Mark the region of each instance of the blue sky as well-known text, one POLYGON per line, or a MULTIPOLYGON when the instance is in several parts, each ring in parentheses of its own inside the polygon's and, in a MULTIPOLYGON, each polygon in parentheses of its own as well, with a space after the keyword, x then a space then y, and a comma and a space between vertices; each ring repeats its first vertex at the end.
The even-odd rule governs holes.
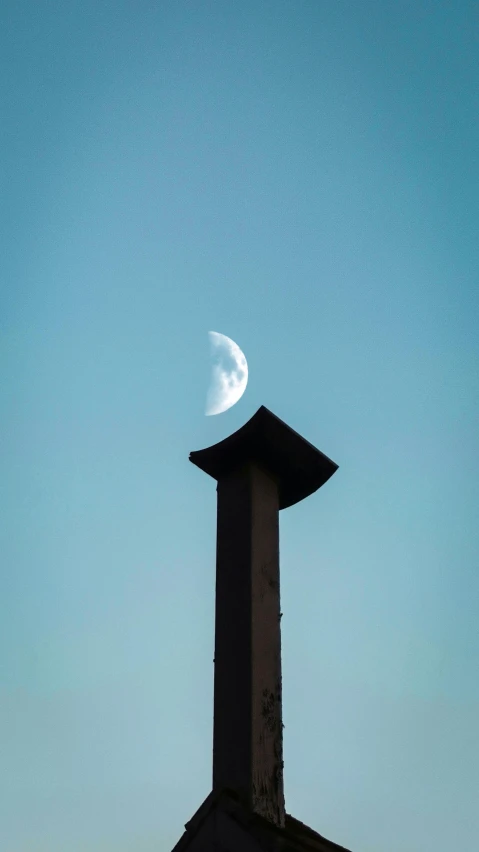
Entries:
POLYGON ((415 0, 184 2, 7 2, 2 5, 0 34, 2 191, 0 281, 1 417, 0 822, 5 852, 150 852, 170 849, 211 787, 216 486, 187 457, 238 429, 263 403, 339 464, 339 471, 316 495, 280 514, 286 799, 287 811, 354 852, 443 852, 477 845, 479 776, 478 365, 478 23, 476 3, 415 0), (226 334, 239 344, 248 359, 249 385, 239 404, 217 417, 203 416, 210 371, 208 329, 226 334))

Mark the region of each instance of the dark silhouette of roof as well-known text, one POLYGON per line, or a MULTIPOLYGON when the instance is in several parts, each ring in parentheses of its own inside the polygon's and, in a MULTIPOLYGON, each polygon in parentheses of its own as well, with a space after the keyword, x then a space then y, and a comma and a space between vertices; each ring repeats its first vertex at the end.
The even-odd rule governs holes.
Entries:
POLYGON ((224 852, 349 852, 345 848, 325 838, 287 813, 284 828, 280 828, 247 808, 233 791, 224 790, 210 793, 193 817, 185 826, 186 831, 171 852, 207 852, 217 850, 224 852))

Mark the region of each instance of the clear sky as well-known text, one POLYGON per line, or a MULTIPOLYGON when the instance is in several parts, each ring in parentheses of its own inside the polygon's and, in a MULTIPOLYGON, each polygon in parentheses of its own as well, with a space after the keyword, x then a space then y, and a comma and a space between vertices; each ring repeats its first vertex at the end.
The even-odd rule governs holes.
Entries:
POLYGON ((341 466, 318 494, 280 514, 286 805, 290 813, 354 852, 440 852, 477 847, 479 832, 479 543, 478 539, 479 307, 478 259, 479 135, 478 8, 473 0, 277 0, 134 2, 4 0, 0 17, 1 109, 1 328, 0 849, 10 852, 168 852, 211 787, 216 483, 188 462, 188 453, 228 436, 264 404, 341 466), (249 384, 240 402, 220 416, 203 416, 210 371, 209 329, 236 340, 248 359, 249 384))

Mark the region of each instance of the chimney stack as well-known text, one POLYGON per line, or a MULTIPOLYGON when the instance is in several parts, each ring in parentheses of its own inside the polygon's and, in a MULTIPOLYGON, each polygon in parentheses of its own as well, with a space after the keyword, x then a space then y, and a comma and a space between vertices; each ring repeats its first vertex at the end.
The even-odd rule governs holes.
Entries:
POLYGON ((217 480, 217 536, 213 762, 213 791, 225 788, 234 791, 249 808, 280 827, 284 827, 285 815, 283 776, 279 546, 279 510, 291 506, 313 493, 331 477, 338 466, 263 406, 243 427, 216 445, 190 454, 190 461, 217 480))

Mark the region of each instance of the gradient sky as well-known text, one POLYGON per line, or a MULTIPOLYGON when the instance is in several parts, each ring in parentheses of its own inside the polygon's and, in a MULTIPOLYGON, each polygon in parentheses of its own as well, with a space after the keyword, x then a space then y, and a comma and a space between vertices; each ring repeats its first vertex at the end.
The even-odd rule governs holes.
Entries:
POLYGON ((134 2, 4 0, 0 17, 2 199, 1 344, 0 849, 12 852, 169 852, 211 785, 216 494, 214 481, 188 462, 188 453, 224 438, 265 405, 341 466, 323 490, 280 515, 286 805, 290 813, 354 852, 439 852, 476 848, 479 835, 479 575, 478 555, 479 289, 478 277, 479 21, 477 3, 463 0, 277 0, 134 2), (216 417, 203 416, 211 364, 207 333, 211 329, 235 339, 248 358, 249 385, 238 405, 216 417))

